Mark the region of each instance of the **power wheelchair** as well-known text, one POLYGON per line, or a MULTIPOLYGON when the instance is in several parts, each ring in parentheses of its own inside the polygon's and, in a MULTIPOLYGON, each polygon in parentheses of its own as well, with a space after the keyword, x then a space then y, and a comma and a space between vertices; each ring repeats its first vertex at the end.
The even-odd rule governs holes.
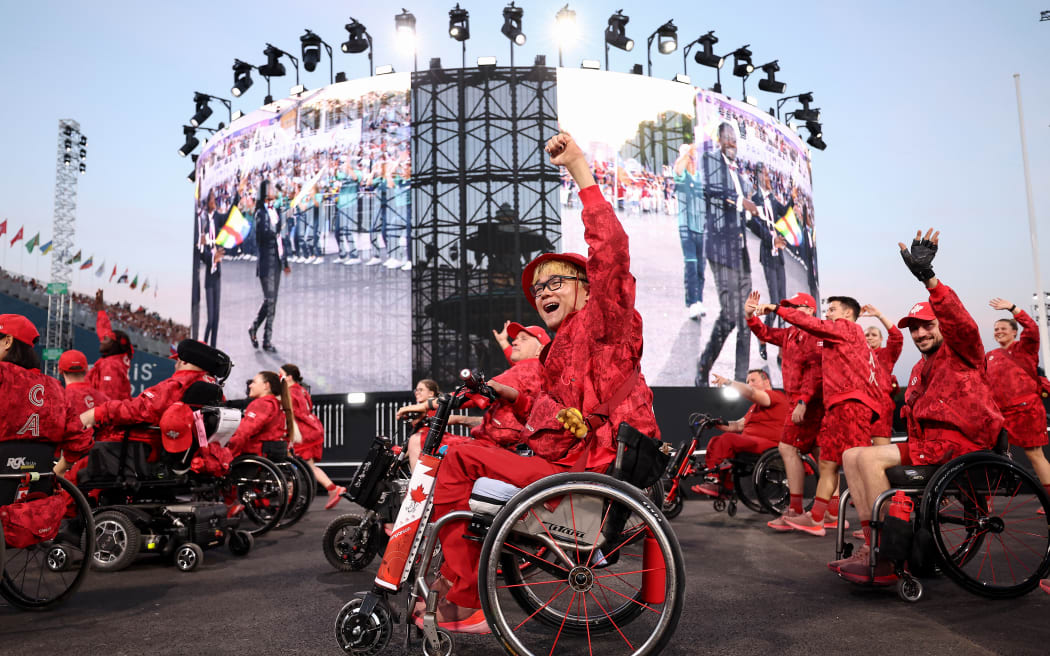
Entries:
POLYGON ((491 395, 491 390, 466 370, 463 384, 439 403, 409 489, 425 491, 425 497, 409 494, 402 505, 373 591, 358 594, 341 609, 335 621, 336 640, 347 654, 377 654, 390 642, 395 621, 406 621, 405 647, 409 648, 418 632, 410 616, 417 599, 426 601, 422 622, 422 653, 445 656, 454 652, 453 636, 436 622, 437 593, 426 582, 434 567, 438 531, 450 521, 468 520, 470 533, 463 538, 482 542, 478 587, 485 619, 502 647, 512 654, 602 652, 606 653, 659 654, 673 636, 684 604, 685 566, 678 540, 658 505, 643 489, 659 481, 669 456, 657 443, 623 423, 618 432, 618 454, 610 475, 571 471, 548 476, 522 489, 489 479, 479 479, 473 489, 470 511, 453 512, 430 524, 433 484, 448 415, 471 391, 491 395), (407 590, 404 614, 395 611, 388 598, 407 590))
POLYGON ((0 529, 0 596, 16 607, 27 610, 44 610, 59 604, 73 594, 83 581, 91 559, 85 556, 93 551, 95 528, 91 510, 85 497, 72 483, 52 472, 56 445, 51 443, 30 441, 1 441, 0 446, 0 515, 4 516, 0 529), (8 525, 9 533, 4 535, 4 525, 8 525))
MULTIPOLYGON (((967 453, 942 465, 891 467, 885 471, 891 488, 877 497, 872 506, 870 566, 873 576, 879 556, 893 560, 899 598, 914 603, 921 599, 925 591, 919 577, 939 571, 971 593, 994 599, 1015 598, 1034 590, 1050 571, 1050 529, 1046 514, 1050 509, 1050 498, 1036 477, 1010 459, 1007 433, 1002 430, 992 450, 967 453), (915 500, 910 522, 881 519, 884 508, 898 490, 915 500)), ((837 531, 836 558, 850 557, 854 545, 845 541, 843 521, 837 531)), ((849 490, 843 490, 840 496, 840 517, 849 504, 849 490)))

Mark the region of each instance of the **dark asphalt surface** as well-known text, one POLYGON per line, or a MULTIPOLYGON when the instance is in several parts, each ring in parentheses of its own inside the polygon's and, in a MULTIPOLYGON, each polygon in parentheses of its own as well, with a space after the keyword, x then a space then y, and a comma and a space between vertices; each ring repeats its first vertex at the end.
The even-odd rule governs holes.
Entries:
MULTIPOLYGON (((825 563, 833 557, 833 539, 797 534, 773 534, 764 525, 767 518, 741 508, 735 519, 715 512, 707 501, 687 501, 684 512, 674 521, 688 565, 688 589, 682 618, 667 654, 953 654, 1047 654, 1050 650, 1050 597, 1038 590, 1019 600, 994 602, 970 595, 947 579, 926 579, 926 597, 915 605, 899 601, 893 589, 863 589, 844 582, 826 570, 825 563)), ((82 588, 67 603, 48 613, 25 613, 0 603, 0 653, 137 655, 192 654, 339 654, 332 629, 336 613, 355 591, 369 589, 379 559, 365 572, 347 574, 335 572, 327 563, 321 550, 321 536, 326 524, 341 513, 323 511, 320 499, 311 513, 294 528, 264 535, 245 559, 236 558, 223 548, 206 551, 204 564, 194 573, 180 573, 170 564, 144 558, 125 571, 113 574, 90 572, 82 588)), ((456 636, 457 655, 498 654, 494 640, 487 636, 456 636)), ((398 626, 385 654, 403 654, 403 627, 398 626)), ((344 501, 337 510, 351 510, 344 501)))

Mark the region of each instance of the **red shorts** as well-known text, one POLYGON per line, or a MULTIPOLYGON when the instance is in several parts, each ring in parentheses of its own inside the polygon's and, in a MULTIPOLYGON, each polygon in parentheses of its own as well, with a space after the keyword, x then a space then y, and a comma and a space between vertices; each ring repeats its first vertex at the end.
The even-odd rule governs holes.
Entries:
POLYGON ((297 444, 291 445, 295 455, 304 460, 314 460, 315 463, 321 461, 323 450, 323 436, 322 439, 308 442, 305 441, 297 444))
POLYGON ((790 411, 786 417, 783 431, 780 438, 780 442, 796 447, 802 453, 810 453, 816 447, 818 434, 825 414, 822 402, 818 402, 814 404, 808 405, 801 425, 797 425, 792 421, 790 411))
POLYGON ((921 437, 910 435, 907 444, 898 444, 903 464, 916 465, 935 465, 942 464, 956 457, 981 449, 982 447, 969 441, 959 431, 943 428, 924 428, 921 437))
POLYGON ((871 425, 870 434, 871 438, 878 437, 890 437, 893 432, 893 420, 896 409, 895 403, 889 401, 880 409, 878 419, 871 425))
POLYGON ((1029 448, 1043 446, 1048 444, 1047 422, 1047 414, 1039 398, 1034 396, 1032 401, 1016 405, 1002 410, 1004 418, 1003 428, 1009 433, 1009 444, 1025 448, 1029 448))
POLYGON ((821 449, 820 460, 841 464, 843 452, 849 448, 871 445, 871 433, 870 422, 872 410, 859 401, 847 400, 832 407, 826 411, 817 440, 818 445, 821 449))

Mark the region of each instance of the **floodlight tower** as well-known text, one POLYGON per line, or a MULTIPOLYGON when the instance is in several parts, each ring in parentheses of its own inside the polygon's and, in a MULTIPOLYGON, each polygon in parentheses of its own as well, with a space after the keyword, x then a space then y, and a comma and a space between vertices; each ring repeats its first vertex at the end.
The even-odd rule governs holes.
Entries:
POLYGON ((44 344, 44 370, 47 375, 57 376, 58 358, 61 352, 72 347, 72 299, 69 288, 72 268, 71 260, 75 230, 77 175, 86 172, 87 138, 81 134, 79 122, 71 119, 60 119, 58 128, 53 224, 53 247, 51 263, 50 281, 47 286, 48 310, 44 344))

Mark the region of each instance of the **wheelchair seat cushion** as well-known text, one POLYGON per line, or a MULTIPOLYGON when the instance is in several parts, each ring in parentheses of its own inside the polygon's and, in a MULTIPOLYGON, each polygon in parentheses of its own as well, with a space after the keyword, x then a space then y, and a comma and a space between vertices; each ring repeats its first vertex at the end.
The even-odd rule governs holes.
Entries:
POLYGON ((497 514, 505 503, 518 493, 522 489, 501 480, 483 477, 475 482, 469 500, 470 510, 476 513, 493 515, 497 514))
POLYGON ((939 467, 939 465, 923 465, 921 466, 909 465, 890 467, 885 471, 891 488, 906 488, 923 487, 927 484, 934 473, 939 467))

